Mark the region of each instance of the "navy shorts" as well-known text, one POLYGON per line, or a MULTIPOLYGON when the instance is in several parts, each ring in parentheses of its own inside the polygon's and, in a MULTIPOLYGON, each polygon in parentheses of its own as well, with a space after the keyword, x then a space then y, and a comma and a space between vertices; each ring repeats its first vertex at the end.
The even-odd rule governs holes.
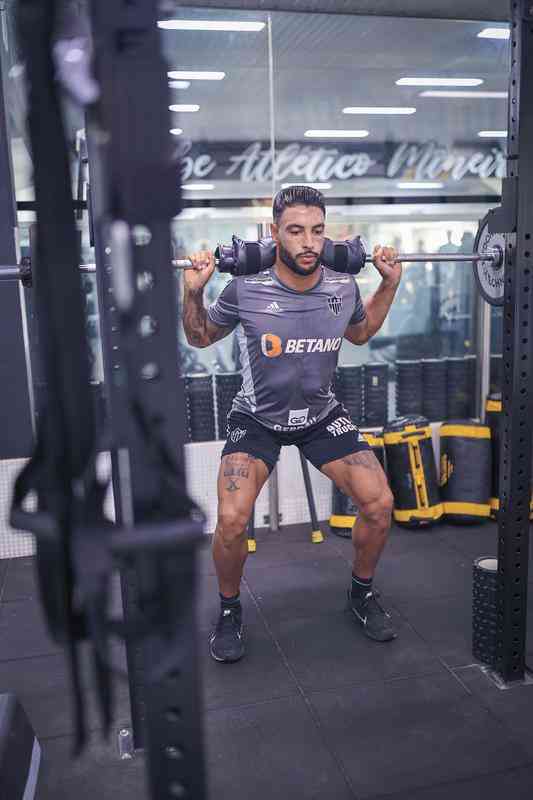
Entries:
POLYGON ((281 446, 294 445, 298 447, 305 457, 309 461, 319 470, 326 463, 345 457, 350 454, 371 449, 366 440, 352 420, 343 406, 339 404, 328 416, 321 421, 306 428, 290 432, 281 432, 270 429, 256 421, 254 417, 238 412, 231 412, 228 416, 227 438, 221 457, 236 452, 243 452, 263 460, 271 473, 279 457, 281 446))

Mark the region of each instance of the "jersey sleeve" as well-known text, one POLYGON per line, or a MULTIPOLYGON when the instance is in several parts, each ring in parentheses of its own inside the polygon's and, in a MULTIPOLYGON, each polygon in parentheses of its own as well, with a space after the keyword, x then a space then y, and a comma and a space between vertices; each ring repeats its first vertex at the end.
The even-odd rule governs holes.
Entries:
POLYGON ((361 297, 359 288, 357 282, 354 277, 355 297, 355 304, 353 313, 349 321, 349 325, 357 324, 358 323, 363 322, 366 317, 366 313, 361 297))
POLYGON ((240 321, 238 303, 237 281, 233 279, 223 289, 216 300, 208 307, 207 312, 209 318, 214 324, 224 328, 228 328, 232 329, 238 325, 240 321))

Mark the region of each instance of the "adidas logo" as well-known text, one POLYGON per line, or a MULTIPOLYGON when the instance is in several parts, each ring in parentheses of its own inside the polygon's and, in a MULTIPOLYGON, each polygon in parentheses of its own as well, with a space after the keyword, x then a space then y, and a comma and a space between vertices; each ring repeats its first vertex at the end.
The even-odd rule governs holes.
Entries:
POLYGON ((283 310, 279 305, 277 302, 273 302, 267 306, 265 310, 265 311, 275 313, 281 313, 283 310))

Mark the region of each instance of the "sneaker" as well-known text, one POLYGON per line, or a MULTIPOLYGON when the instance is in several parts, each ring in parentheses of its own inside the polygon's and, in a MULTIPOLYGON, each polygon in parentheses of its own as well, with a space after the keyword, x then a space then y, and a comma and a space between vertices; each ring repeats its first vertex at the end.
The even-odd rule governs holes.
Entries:
POLYGON ((216 661, 223 662, 235 662, 242 658, 244 654, 244 649, 242 615, 242 608, 240 604, 235 608, 222 608, 215 628, 210 637, 210 651, 211 655, 216 661))
POLYGON ((378 601, 379 594, 374 591, 369 591, 360 598, 356 598, 352 597, 350 588, 348 591, 348 610, 350 610, 361 625, 366 636, 376 641, 384 642, 395 639, 397 635, 392 625, 390 614, 384 610, 378 601))

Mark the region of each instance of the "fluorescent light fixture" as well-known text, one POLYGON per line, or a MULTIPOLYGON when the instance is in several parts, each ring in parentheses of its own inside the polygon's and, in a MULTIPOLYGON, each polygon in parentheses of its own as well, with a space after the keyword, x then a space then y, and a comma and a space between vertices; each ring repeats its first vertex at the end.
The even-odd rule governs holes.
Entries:
POLYGON ((299 183, 294 181, 293 183, 282 183, 282 189, 289 188, 293 186, 306 186, 320 190, 325 190, 331 188, 331 183, 313 183, 303 182, 299 183))
POLYGON ((402 86, 419 86, 464 87, 468 87, 479 86, 484 82, 483 79, 473 78, 427 78, 423 77, 419 78, 411 77, 397 79, 396 84, 402 86))
POLYGON ((191 183, 189 184, 183 184, 181 189, 192 191, 202 191, 213 190, 216 186, 214 184, 206 183, 191 183))
POLYGON ((343 109, 343 114, 381 115, 410 115, 416 113, 416 108, 412 107, 347 107, 343 109))
POLYGON ((185 89, 189 88, 190 84, 190 81, 180 80, 172 80, 174 81, 169 81, 169 88, 176 89, 185 89))
POLYGON ((507 138, 508 134, 507 130, 493 131, 482 131, 478 132, 478 136, 482 138, 507 138))
POLYGON ((489 27, 484 29, 477 34, 478 38, 499 39, 504 39, 506 40, 510 38, 510 29, 501 27, 497 28, 493 28, 489 27))
POLYGON ((157 25, 160 29, 167 30, 220 31, 232 31, 255 32, 263 30, 265 26, 265 22, 247 21, 200 20, 173 19, 173 20, 158 21, 157 25))
POLYGON ((183 132, 184 131, 180 128, 172 128, 171 130, 170 128, 170 133, 175 136, 178 136, 182 134, 183 132))
POLYGON ((172 80, 208 80, 215 81, 222 80, 225 76, 225 72, 201 71, 179 70, 172 70, 167 73, 168 78, 172 80))
POLYGON ((443 90, 427 90, 420 93, 420 97, 443 98, 487 99, 507 99, 508 95, 507 91, 493 91, 443 90))
POLYGON ((344 130, 309 130, 305 132, 304 136, 310 138, 366 138, 369 134, 368 130, 344 130))
POLYGON ((199 110, 200 106, 196 104, 171 104, 168 109, 172 112, 183 113, 183 112, 188 113, 193 113, 199 110))
POLYGON ((396 184, 397 188, 404 189, 412 189, 416 190, 431 189, 439 189, 443 188, 444 184, 439 182, 407 182, 399 182, 396 184))

